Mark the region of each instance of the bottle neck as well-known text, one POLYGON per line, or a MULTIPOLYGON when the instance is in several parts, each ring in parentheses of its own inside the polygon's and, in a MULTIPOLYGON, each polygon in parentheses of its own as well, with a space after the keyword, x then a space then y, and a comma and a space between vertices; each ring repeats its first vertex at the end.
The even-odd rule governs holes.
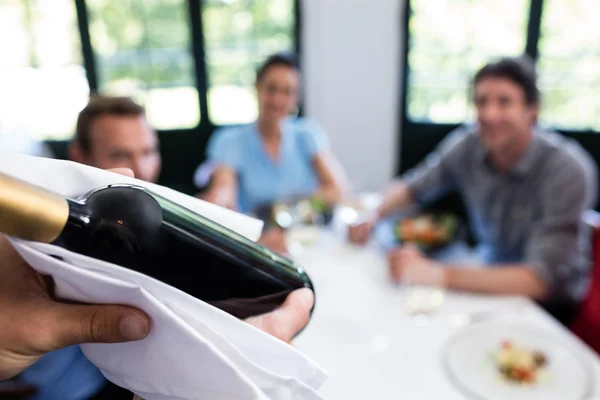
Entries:
POLYGON ((62 232, 69 217, 69 203, 64 197, 10 176, 0 173, 0 233, 16 237, 21 239, 49 243, 53 242, 62 232))
POLYGON ((66 224, 66 228, 84 228, 90 225, 91 221, 91 217, 85 203, 70 199, 66 199, 69 207, 69 212, 68 219, 66 224))

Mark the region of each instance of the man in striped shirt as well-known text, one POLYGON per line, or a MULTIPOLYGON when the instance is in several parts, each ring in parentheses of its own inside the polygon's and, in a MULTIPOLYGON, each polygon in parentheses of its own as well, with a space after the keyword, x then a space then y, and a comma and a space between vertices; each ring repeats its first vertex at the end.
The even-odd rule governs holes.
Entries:
POLYGON ((449 289, 488 293, 525 295, 538 301, 565 322, 586 292, 589 278, 589 233, 582 221, 582 212, 595 206, 597 190, 597 168, 588 153, 575 142, 555 133, 537 128, 540 98, 533 66, 524 59, 506 58, 486 66, 477 73, 473 82, 473 100, 477 115, 477 123, 462 127, 451 133, 427 159, 392 185, 380 208, 369 221, 349 228, 350 241, 357 243, 365 242, 375 222, 409 205, 428 203, 452 189, 460 192, 466 204, 472 228, 478 240, 478 252, 486 268, 453 268, 460 265, 443 265, 427 258, 413 247, 401 247, 391 252, 389 259, 392 278, 400 281, 407 268, 418 269, 425 283, 433 268, 442 268, 445 284, 449 289))

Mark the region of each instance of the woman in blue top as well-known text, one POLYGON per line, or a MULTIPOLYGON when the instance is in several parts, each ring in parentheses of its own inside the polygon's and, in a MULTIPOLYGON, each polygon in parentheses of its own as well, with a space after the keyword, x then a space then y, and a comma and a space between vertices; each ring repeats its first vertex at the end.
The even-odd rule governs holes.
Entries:
POLYGON ((282 55, 273 55, 258 69, 256 85, 259 109, 257 122, 248 125, 221 129, 212 136, 208 146, 208 161, 215 169, 211 178, 211 182, 204 198, 211 202, 247 213, 262 204, 297 196, 315 196, 331 204, 338 202, 342 195, 342 173, 338 163, 329 151, 328 140, 322 128, 314 122, 305 119, 290 117, 291 112, 297 108, 300 80, 299 71, 294 58, 282 55))

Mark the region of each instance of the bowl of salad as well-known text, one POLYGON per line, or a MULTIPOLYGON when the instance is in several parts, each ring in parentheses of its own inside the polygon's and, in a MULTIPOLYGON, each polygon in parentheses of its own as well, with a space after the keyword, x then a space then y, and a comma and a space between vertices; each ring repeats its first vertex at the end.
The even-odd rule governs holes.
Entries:
POLYGON ((394 236, 399 243, 412 243, 424 249, 433 249, 443 247, 456 239, 459 224, 456 216, 446 213, 426 213, 406 218, 399 218, 394 225, 394 236))

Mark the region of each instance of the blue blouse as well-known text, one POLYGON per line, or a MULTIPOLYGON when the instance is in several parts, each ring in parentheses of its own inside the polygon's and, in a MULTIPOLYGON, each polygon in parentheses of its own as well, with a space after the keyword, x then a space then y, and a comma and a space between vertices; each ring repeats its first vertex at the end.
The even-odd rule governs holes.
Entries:
POLYGON ((213 164, 230 167, 236 171, 238 180, 239 206, 242 212, 249 212, 262 203, 288 198, 294 196, 309 196, 318 188, 318 180, 312 162, 316 155, 329 147, 328 139, 323 129, 316 122, 300 118, 289 118, 282 121, 281 129, 282 133, 279 155, 279 160, 273 160, 265 149, 256 123, 237 127, 222 128, 212 136, 208 146, 208 161, 213 164))

